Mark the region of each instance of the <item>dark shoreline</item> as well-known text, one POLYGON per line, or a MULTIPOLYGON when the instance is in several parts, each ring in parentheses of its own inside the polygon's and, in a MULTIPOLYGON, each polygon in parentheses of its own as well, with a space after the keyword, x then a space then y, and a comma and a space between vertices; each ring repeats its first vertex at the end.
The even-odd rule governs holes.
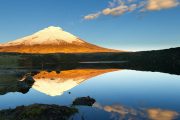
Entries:
POLYGON ((180 47, 176 48, 174 48, 162 50, 146 51, 138 52, 134 52, 112 53, 94 53, 72 54, 64 54, 66 53, 60 54, 30 54, 8 53, 0 53, 0 69, 5 69, 3 70, 12 69, 21 69, 25 68, 33 70, 34 69, 42 69, 49 70, 58 69, 62 70, 80 68, 94 68, 98 69, 109 68, 126 69, 139 70, 145 71, 162 72, 173 74, 180 74, 180 47))

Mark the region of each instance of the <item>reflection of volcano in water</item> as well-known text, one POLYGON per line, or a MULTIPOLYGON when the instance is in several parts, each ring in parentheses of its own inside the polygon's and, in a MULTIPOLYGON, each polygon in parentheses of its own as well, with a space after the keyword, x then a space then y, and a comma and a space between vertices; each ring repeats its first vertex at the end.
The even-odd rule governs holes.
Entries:
POLYGON ((33 77, 35 81, 34 85, 32 87, 36 90, 46 94, 52 96, 62 95, 63 93, 64 92, 69 90, 78 85, 82 82, 86 80, 94 77, 105 73, 115 71, 119 69, 75 69, 73 70, 62 71, 61 73, 58 73, 54 71, 50 72, 42 71, 39 73, 33 76, 33 77))

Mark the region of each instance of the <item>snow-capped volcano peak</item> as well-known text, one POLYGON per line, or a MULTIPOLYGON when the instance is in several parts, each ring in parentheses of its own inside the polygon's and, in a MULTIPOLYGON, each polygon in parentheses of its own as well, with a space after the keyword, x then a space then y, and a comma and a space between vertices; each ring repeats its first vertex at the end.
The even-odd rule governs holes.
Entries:
POLYGON ((62 32, 64 30, 62 28, 53 26, 49 26, 49 27, 43 29, 35 33, 36 34, 43 34, 44 35, 46 33, 54 33, 52 34, 62 32))
POLYGON ((54 31, 55 30, 64 30, 60 27, 50 26, 46 28, 44 29, 46 29, 54 31))
POLYGON ((0 52, 8 52, 27 53, 39 53, 43 54, 50 53, 86 53, 105 52, 119 52, 118 50, 114 50, 101 47, 87 42, 79 38, 74 35, 63 30, 62 28, 58 27, 50 26, 35 33, 29 36, 12 41, 8 42, 9 43, 0 44, 0 52))
POLYGON ((6 43, 8 44, 4 44, 5 46, 20 45, 24 44, 25 45, 34 45, 49 44, 53 45, 56 44, 60 44, 62 42, 68 43, 77 42, 82 42, 80 43, 85 42, 81 40, 77 37, 63 30, 62 28, 58 27, 51 26, 49 27, 44 29, 37 32, 32 35, 26 37, 13 41, 6 43))
POLYGON ((63 30, 62 28, 58 27, 51 26, 49 27, 44 29, 34 34, 35 35, 43 37, 51 37, 49 38, 53 39, 63 40, 67 42, 72 42, 77 39, 77 37, 63 30))

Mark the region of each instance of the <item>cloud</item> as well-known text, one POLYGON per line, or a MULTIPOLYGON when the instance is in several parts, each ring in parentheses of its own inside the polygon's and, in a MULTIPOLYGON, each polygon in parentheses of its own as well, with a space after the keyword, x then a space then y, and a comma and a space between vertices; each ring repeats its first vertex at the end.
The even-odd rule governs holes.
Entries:
POLYGON ((167 110, 155 109, 148 109, 147 111, 148 115, 151 120, 174 120, 178 115, 178 113, 174 111, 167 110))
MULTIPOLYGON (((118 5, 122 5, 126 2, 123 0, 114 0, 109 2, 109 7, 116 7, 118 5)), ((128 0, 128 1, 129 1, 130 0, 128 0)))
MULTIPOLYGON (((116 113, 120 116, 116 116, 119 117, 122 119, 129 118, 129 119, 133 119, 132 116, 137 116, 138 115, 140 111, 134 110, 136 109, 125 107, 127 106, 119 105, 114 105, 108 106, 110 105, 104 106, 100 105, 102 104, 96 103, 92 106, 97 108, 113 114, 116 113)), ((116 117, 115 114, 114 117, 116 117)), ((117 117, 116 119, 118 119, 117 117)))
POLYGON ((101 12, 97 12, 97 13, 90 14, 85 16, 84 17, 85 20, 92 20, 98 18, 101 14, 101 12))
POLYGON ((176 0, 148 0, 148 5, 147 3, 146 9, 152 11, 153 10, 157 10, 166 9, 178 6, 179 4, 180 3, 176 0))
POLYGON ((119 16, 129 12, 135 12, 133 11, 140 12, 153 11, 165 9, 176 7, 180 5, 180 0, 140 0, 142 1, 134 0, 113 0, 108 2, 108 6, 109 7, 105 8, 99 12, 91 14, 84 16, 84 19, 87 20, 92 20, 97 18, 102 15, 103 16, 119 16))
POLYGON ((102 15, 107 16, 107 15, 116 16, 122 15, 128 12, 131 12, 137 9, 138 7, 138 5, 133 2, 136 0, 112 0, 111 2, 110 0, 108 7, 100 11, 100 12, 89 14, 85 16, 84 15, 84 20, 92 20, 97 18, 102 15))
POLYGON ((112 112, 117 113, 121 116, 124 117, 129 114, 130 115, 137 115, 137 111, 131 108, 127 108, 121 105, 113 105, 111 106, 104 106, 104 110, 108 112, 112 112))
POLYGON ((130 11, 134 11, 137 7, 138 9, 138 5, 137 4, 133 4, 131 5, 130 5, 128 9, 130 11))
MULTIPOLYGON (((133 120, 135 118, 139 118, 143 119, 142 118, 150 120, 173 120, 180 117, 179 116, 180 114, 178 112, 170 110, 165 110, 157 108, 153 108, 145 109, 147 108, 136 109, 122 105, 108 105, 104 106, 98 103, 96 103, 92 106, 97 108, 113 114, 113 113, 117 113, 118 114, 120 118, 118 119, 129 119, 133 120)), ((114 116, 115 118, 115 115, 114 116)))
POLYGON ((128 9, 128 6, 124 5, 120 5, 116 7, 111 9, 112 8, 107 8, 102 11, 103 14, 106 15, 111 15, 116 16, 121 15, 128 11, 129 7, 128 9))

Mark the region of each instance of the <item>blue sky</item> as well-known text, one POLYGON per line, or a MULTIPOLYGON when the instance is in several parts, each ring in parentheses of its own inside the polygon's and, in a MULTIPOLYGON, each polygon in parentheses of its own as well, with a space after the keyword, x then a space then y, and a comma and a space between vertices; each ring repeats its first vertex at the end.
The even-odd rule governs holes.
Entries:
MULTIPOLYGON (((166 7, 161 6, 160 5, 158 9, 154 8, 153 9, 147 8, 144 13, 139 11, 147 6, 144 6, 135 10, 130 11, 115 15, 110 13, 106 14, 102 11, 107 8, 112 11, 114 7, 123 6, 115 0, 0 0, 0 43, 5 42, 17 39, 31 34, 49 26, 57 26, 61 27, 65 30, 91 43, 99 45, 110 48, 122 49, 127 50, 142 50, 159 49, 180 46, 180 9, 179 4, 166 7), (89 20, 83 18, 86 16, 98 13, 101 12, 99 17, 89 20), (114 4, 110 6, 110 2, 114 4)), ((129 5, 138 3, 140 0, 131 0, 135 3, 123 3, 129 5)), ((180 2, 177 0, 164 0, 171 2, 180 2)), ((145 0, 147 2, 154 0, 145 0)))

